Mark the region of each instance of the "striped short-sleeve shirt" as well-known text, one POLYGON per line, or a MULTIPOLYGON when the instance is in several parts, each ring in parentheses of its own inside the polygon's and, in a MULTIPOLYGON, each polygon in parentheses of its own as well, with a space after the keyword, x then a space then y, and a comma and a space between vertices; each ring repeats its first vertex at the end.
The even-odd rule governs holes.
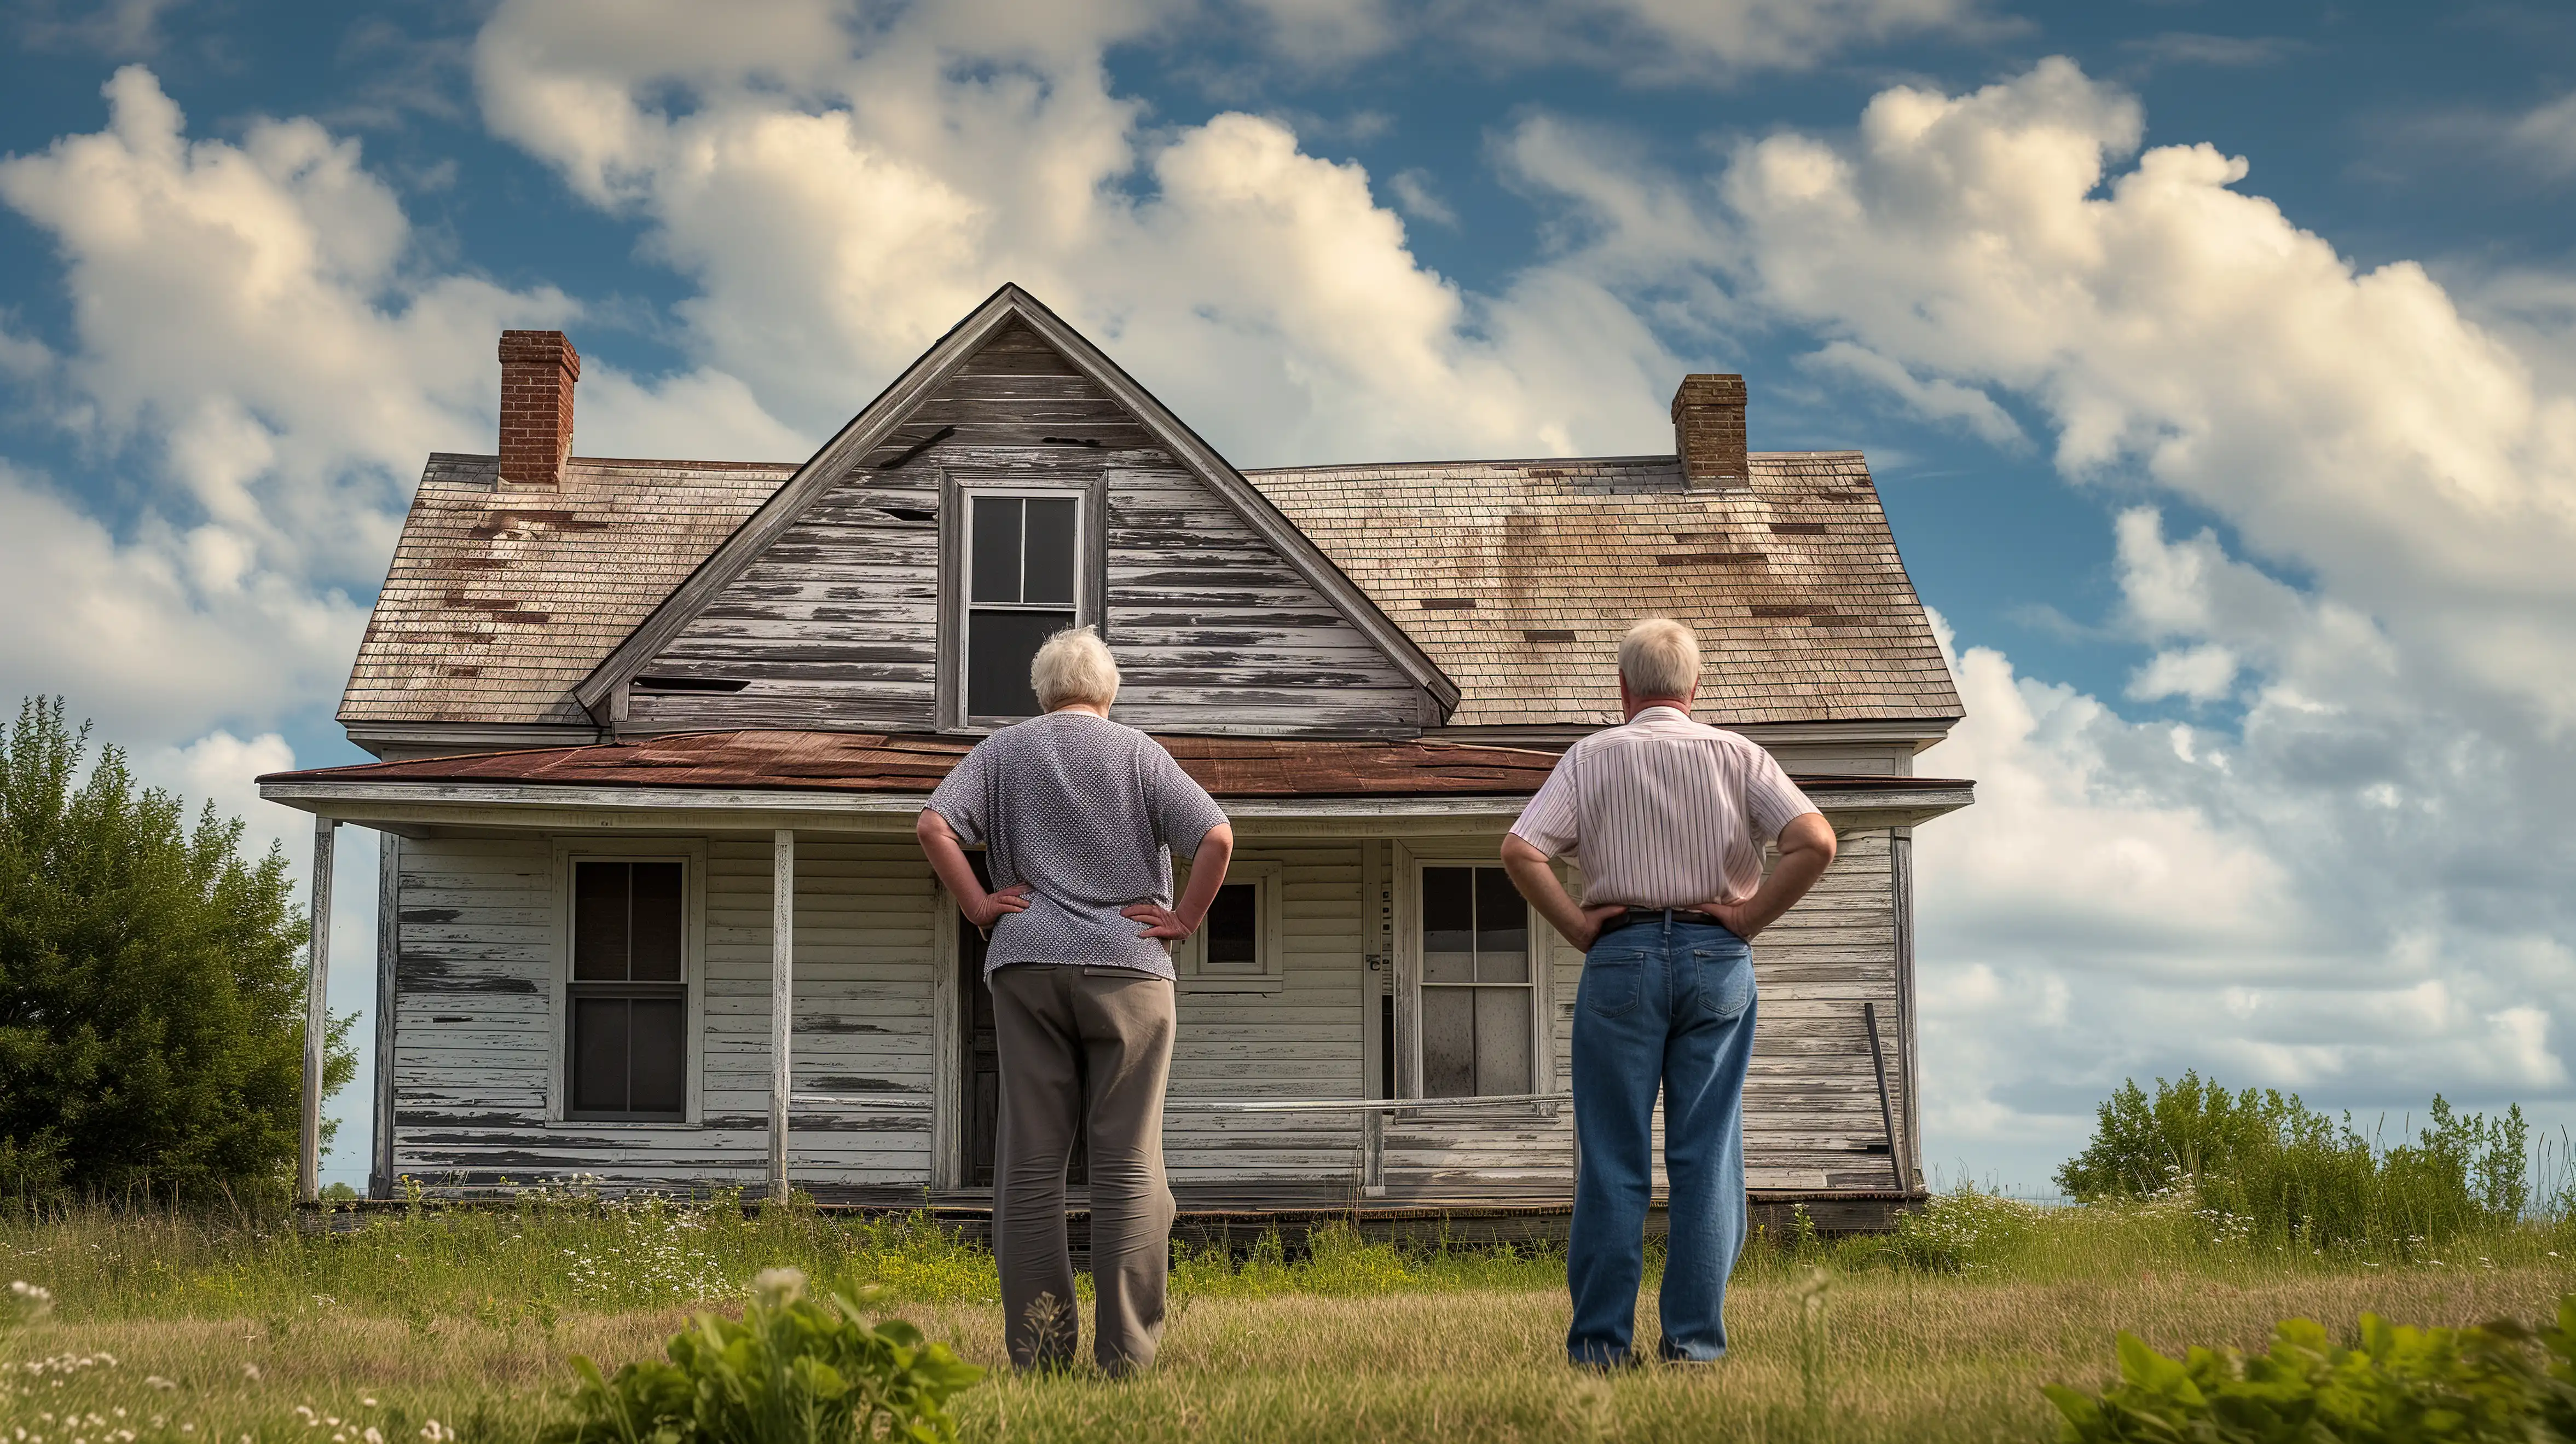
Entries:
POLYGON ((1511 832, 1550 855, 1573 857, 1585 873, 1585 905, 1610 903, 1656 908, 1739 902, 1761 884, 1763 849, 1796 817, 1816 810, 1766 750, 1741 735, 1696 722, 1676 707, 1647 707, 1627 724, 1584 737, 1572 746, 1522 813, 1511 832))

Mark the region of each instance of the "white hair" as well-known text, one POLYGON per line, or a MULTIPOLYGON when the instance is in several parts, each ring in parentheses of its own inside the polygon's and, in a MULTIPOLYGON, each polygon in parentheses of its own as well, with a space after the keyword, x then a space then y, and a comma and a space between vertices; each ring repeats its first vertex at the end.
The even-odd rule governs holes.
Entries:
POLYGON ((1638 622, 1623 636, 1618 653, 1619 672, 1634 696, 1677 699, 1689 695, 1699 680, 1701 669, 1700 653, 1694 632, 1685 624, 1669 618, 1655 617, 1638 622))
POLYGON ((1041 709, 1050 712, 1073 702, 1087 702, 1106 707, 1115 701, 1121 676, 1109 647, 1090 626, 1058 630, 1043 643, 1031 662, 1031 682, 1041 709))

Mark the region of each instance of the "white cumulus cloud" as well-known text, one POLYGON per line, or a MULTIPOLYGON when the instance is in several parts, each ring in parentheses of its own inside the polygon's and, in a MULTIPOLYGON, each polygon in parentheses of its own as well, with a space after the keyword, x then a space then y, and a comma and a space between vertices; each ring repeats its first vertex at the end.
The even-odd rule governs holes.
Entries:
MULTIPOLYGON (((106 471, 132 480, 133 505, 110 510, 114 484, 70 489, 0 457, 0 611, 46 621, 0 634, 0 687, 67 694, 135 746, 173 745, 220 721, 263 725, 336 696, 423 458, 431 450, 489 451, 497 402, 496 333, 505 326, 562 324, 578 307, 556 290, 509 291, 468 273, 426 271, 396 195, 363 165, 359 146, 308 119, 254 120, 238 142, 191 138, 184 117, 147 68, 127 65, 106 83, 107 126, 0 162, 0 200, 53 238, 72 305, 73 335, 64 347, 0 335, 0 361, 106 471)), ((763 412, 738 379, 703 372, 647 383, 600 366, 585 380, 584 449, 700 451, 707 442, 759 457, 799 456, 810 443, 763 412)))
POLYGON ((2560 279, 2520 277, 2497 305, 2511 329, 2484 326, 2415 262, 2360 268, 2250 188, 2251 163, 2198 143, 2146 146, 2146 114, 2133 97, 2054 59, 1965 95, 1899 85, 1875 97, 1847 136, 1786 131, 1742 144, 1705 175, 1658 175, 1545 116, 1526 121, 1505 151, 1519 180, 1562 197, 1575 254, 1632 294, 1719 295, 1732 313, 1826 337, 1810 368, 1957 426, 2008 399, 2044 423, 2057 467, 2072 484, 2157 496, 2116 516, 2117 631, 2155 648, 2129 686, 2133 701, 2190 704, 2192 723, 2127 717, 2100 700, 2020 674, 1994 649, 1968 647, 1958 662, 1969 718, 1922 767, 1981 780, 1977 807, 1924 828, 1920 845, 1929 1081, 1952 1136, 2059 1153, 2082 1136, 2085 1103, 2122 1074, 2201 1064, 2237 1081, 2313 1087, 2356 1102, 2519 1091, 2564 1110, 2576 915, 2558 882, 2576 863, 2563 822, 2576 790, 2576 408, 2560 279), (2218 523, 2176 534, 2167 504, 2218 523))
POLYGON ((831 428, 1001 281, 1017 281, 1060 308, 1243 464, 1364 456, 1635 449, 1666 431, 1658 399, 1683 368, 1626 307, 1581 276, 1533 269, 1500 296, 1473 296, 1421 264, 1363 168, 1307 154, 1284 123, 1239 112, 1149 132, 1135 103, 1109 91, 1100 50, 1145 12, 1108 10, 1079 27, 1060 16, 961 17, 932 7, 861 27, 824 4, 755 6, 743 19, 687 7, 646 11, 568 2, 502 5, 478 41, 477 75, 489 124, 553 165, 577 193, 646 225, 646 249, 694 279, 699 293, 681 308, 698 354, 806 430, 831 428), (613 12, 621 43, 596 43, 613 12))

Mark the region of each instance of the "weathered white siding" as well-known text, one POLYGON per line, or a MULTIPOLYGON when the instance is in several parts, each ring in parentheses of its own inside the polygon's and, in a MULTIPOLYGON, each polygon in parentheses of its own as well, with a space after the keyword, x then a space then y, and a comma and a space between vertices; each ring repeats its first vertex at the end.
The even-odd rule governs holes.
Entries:
MULTIPOLYGON (((563 946, 563 854, 555 842, 406 840, 399 866, 395 1170, 433 1184, 594 1174, 614 1185, 757 1184, 766 1151, 770 850, 767 840, 714 840, 704 845, 700 1119, 692 1125, 562 1123, 547 1116, 559 1061, 558 973, 563 946)), ((1189 1099, 1365 1097, 1370 1030, 1377 1026, 1369 980, 1365 850, 1383 841, 1260 839, 1242 857, 1281 865, 1283 968, 1275 991, 1180 990, 1166 1162, 1185 1204, 1245 1204, 1353 1197, 1361 1184, 1363 1115, 1349 1112, 1226 1114, 1188 1109, 1189 1099)), ((1747 1097, 1748 1184, 1756 1188, 1885 1190, 1894 1184, 1860 1007, 1877 1004, 1894 1111, 1906 1119, 1892 850, 1886 832, 1846 836, 1839 859, 1811 895, 1756 943, 1761 1015, 1747 1097)), ((799 1094, 933 1096, 935 923, 944 902, 911 842, 836 842, 809 833, 797 855, 796 1088, 799 1094)), ((1575 1160, 1570 1106, 1410 1114, 1385 1129, 1386 1198, 1564 1197, 1575 1160)), ((857 1103, 800 1107, 791 1139, 796 1182, 821 1192, 924 1188, 933 1178, 930 1113, 857 1103)), ((1550 1091, 1567 1092, 1581 956, 1543 927, 1550 1091)), ((1421 844, 1422 856, 1461 857, 1492 850, 1490 838, 1421 844)))
MULTIPOLYGON (((770 864, 767 840, 711 842, 704 870, 704 951, 697 982, 703 1019, 700 1121, 685 1125, 550 1121, 548 1109, 560 1057, 561 1024, 556 1009, 564 919, 557 851, 549 841, 406 841, 400 873, 395 1170, 431 1185, 593 1173, 614 1186, 758 1182, 766 1151, 770 864)), ((933 885, 913 846, 806 840, 797 867, 796 1091, 929 1094, 931 1066, 930 997, 933 885)), ((920 1184, 929 1176, 928 1113, 818 1108, 800 1112, 791 1135, 799 1179, 821 1185, 920 1184)))
MULTIPOLYGON (((1280 988, 1270 992, 1195 992, 1187 979, 1181 984, 1170 1096, 1176 1100, 1264 1098, 1339 1099, 1365 1096, 1365 1025, 1360 843, 1285 845, 1264 842, 1239 854, 1245 862, 1272 861, 1282 864, 1284 961, 1280 988)), ((1362 1116, 1352 1112, 1228 1114, 1195 1111, 1183 1106, 1166 1115, 1166 1166, 1177 1194, 1197 1202, 1239 1198, 1247 1186, 1316 1188, 1347 1193, 1358 1185, 1362 1116)))

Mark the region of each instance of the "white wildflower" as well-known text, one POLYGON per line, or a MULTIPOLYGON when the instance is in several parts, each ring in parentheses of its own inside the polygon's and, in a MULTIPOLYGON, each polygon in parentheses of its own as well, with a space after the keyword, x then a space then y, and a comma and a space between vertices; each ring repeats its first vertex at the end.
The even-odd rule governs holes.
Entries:
POLYGON ((242 1366, 245 1378, 252 1381, 259 1381, 262 1377, 262 1373, 258 1365, 253 1362, 247 1362, 242 1366))
POLYGON ((761 1270, 753 1281, 753 1292, 760 1302, 769 1307, 780 1307, 795 1301, 802 1295, 807 1278, 800 1269, 781 1266, 761 1270))
POLYGON ((178 1386, 176 1381, 156 1375, 147 1375, 145 1381, 148 1387, 164 1391, 175 1390, 178 1386))

